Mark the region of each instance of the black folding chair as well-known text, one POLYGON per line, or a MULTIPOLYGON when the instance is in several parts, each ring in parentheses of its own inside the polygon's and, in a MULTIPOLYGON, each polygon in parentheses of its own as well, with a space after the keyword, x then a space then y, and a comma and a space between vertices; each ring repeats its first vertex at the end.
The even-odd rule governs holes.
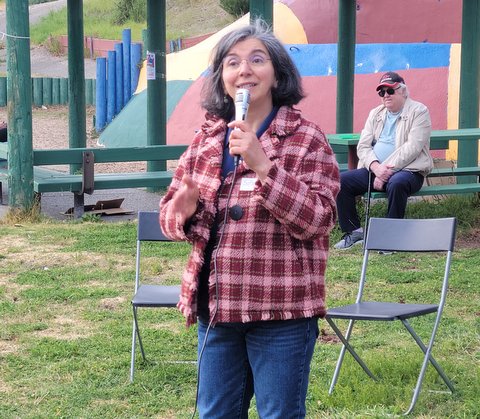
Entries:
POLYGON ((137 241, 136 262, 135 287, 135 294, 132 300, 133 316, 132 346, 131 353, 131 362, 130 381, 133 382, 134 376, 135 356, 136 338, 138 340, 142 356, 145 361, 146 359, 138 324, 137 311, 138 307, 175 307, 179 300, 180 290, 180 286, 174 285, 174 286, 151 284, 142 284, 140 271, 141 263, 141 243, 148 241, 158 241, 163 242, 170 241, 161 231, 159 223, 159 212, 138 212, 138 219, 137 241))
POLYGON ((335 387, 346 350, 349 352, 371 378, 377 379, 362 360, 349 342, 355 321, 361 320, 374 321, 389 321, 400 320, 423 352, 424 358, 410 405, 405 414, 411 413, 418 398, 427 366, 430 361, 452 393, 455 388, 431 353, 435 337, 440 321, 446 298, 451 260, 454 247, 456 224, 456 218, 430 219, 405 219, 371 218, 369 222, 368 234, 364 244, 364 254, 357 298, 354 304, 329 309, 325 318, 343 344, 337 363, 329 391, 330 395, 335 387), (399 252, 441 252, 445 254, 444 269, 441 288, 439 282, 439 301, 434 304, 417 304, 377 301, 364 301, 363 296, 366 282, 370 251, 384 250, 399 252), (428 345, 425 345, 409 323, 408 319, 425 315, 436 312, 435 320, 428 345), (344 335, 335 324, 334 319, 344 319, 349 320, 348 327, 344 335))

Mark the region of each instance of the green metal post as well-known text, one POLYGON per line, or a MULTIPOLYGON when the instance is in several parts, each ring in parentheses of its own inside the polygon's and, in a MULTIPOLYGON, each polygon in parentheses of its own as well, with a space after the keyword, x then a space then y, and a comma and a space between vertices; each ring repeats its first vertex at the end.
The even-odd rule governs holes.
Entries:
MULTIPOLYGON (((480 0, 470 0, 468 1, 463 1, 462 18, 461 66, 460 77, 459 120, 459 128, 472 128, 479 127, 480 69, 480 0)), ((458 143, 458 167, 475 166, 478 164, 478 141, 458 143)), ((460 176, 456 182, 468 182, 475 181, 475 177, 464 176, 460 176)))
POLYGON ((353 132, 353 115, 354 81, 355 51, 356 17, 356 0, 339 0, 338 40, 337 51, 338 62, 337 77, 336 127, 336 133, 349 133, 353 132))
POLYGON ((6 24, 7 64, 7 101, 8 125, 9 206, 13 208, 30 209, 34 203, 33 176, 32 116, 32 97, 29 20, 28 0, 6 0, 6 24))
MULTIPOLYGON (((67 7, 68 33, 68 65, 69 81, 68 86, 69 96, 69 144, 70 148, 80 148, 86 146, 86 120, 85 87, 84 54, 83 9, 83 1, 77 0, 67 0, 67 7)), ((73 173, 80 169, 81 165, 71 165, 70 172, 73 173)))
MULTIPOLYGON (((165 0, 147 0, 148 52, 154 54, 154 59, 155 71, 149 78, 147 70, 147 145, 166 145, 166 34, 166 13, 165 0)), ((149 171, 166 170, 166 162, 148 162, 147 167, 149 171)))
POLYGON ((273 28, 273 0, 250 0, 249 4, 250 18, 250 22, 253 23, 255 19, 260 18, 267 22, 273 28))

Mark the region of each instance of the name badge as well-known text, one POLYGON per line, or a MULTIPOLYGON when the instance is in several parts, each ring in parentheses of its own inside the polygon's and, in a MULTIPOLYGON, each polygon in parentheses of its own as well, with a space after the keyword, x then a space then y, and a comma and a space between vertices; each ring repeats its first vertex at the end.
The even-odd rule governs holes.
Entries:
POLYGON ((255 184, 257 180, 256 178, 242 178, 241 180, 240 191, 253 191, 255 187, 255 184))

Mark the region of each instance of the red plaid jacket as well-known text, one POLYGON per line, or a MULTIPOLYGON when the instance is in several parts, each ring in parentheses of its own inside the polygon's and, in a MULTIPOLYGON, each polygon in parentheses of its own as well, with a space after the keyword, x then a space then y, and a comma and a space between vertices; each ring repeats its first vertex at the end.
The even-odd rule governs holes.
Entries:
POLYGON ((198 280, 204 257, 204 253, 214 220, 219 220, 218 235, 224 228, 224 234, 216 255, 217 267, 216 276, 212 266, 209 282, 209 310, 215 322, 247 322, 261 320, 281 320, 325 315, 325 285, 324 276, 328 254, 329 234, 336 220, 336 198, 339 188, 339 171, 334 155, 321 130, 314 124, 302 118, 299 111, 287 106, 280 108, 275 118, 260 139, 263 149, 274 164, 268 175, 268 180, 262 185, 257 179, 252 190, 241 190, 242 179, 257 177, 242 161, 239 166, 229 206, 240 205, 243 209, 243 216, 238 222, 229 217, 223 226, 223 217, 233 176, 231 172, 221 183, 221 170, 224 139, 227 128, 224 120, 207 115, 205 123, 181 158, 170 187, 160 203, 160 223, 165 235, 174 240, 186 240, 192 244, 192 250, 183 275, 179 308, 190 324, 196 322, 198 280), (188 173, 199 186, 200 200, 197 211, 186 226, 178 225, 174 219, 166 219, 166 209, 179 186, 184 173, 188 173), (216 279, 218 283, 218 311, 216 307, 216 279))

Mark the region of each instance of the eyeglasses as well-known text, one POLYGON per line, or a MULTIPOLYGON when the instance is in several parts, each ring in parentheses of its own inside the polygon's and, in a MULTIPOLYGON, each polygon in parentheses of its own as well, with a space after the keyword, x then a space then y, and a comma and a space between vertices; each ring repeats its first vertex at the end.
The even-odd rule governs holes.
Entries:
POLYGON ((400 86, 395 89, 394 89, 390 87, 386 89, 380 89, 382 90, 378 91, 378 95, 383 98, 385 95, 385 93, 388 93, 389 96, 394 95, 396 90, 397 90, 402 86, 400 86))
POLYGON ((259 54, 255 54, 245 59, 241 59, 235 56, 228 56, 224 59, 223 64, 224 68, 229 71, 233 71, 238 70, 243 62, 247 62, 250 67, 255 69, 256 68, 260 68, 266 65, 267 61, 270 61, 271 59, 259 54))

